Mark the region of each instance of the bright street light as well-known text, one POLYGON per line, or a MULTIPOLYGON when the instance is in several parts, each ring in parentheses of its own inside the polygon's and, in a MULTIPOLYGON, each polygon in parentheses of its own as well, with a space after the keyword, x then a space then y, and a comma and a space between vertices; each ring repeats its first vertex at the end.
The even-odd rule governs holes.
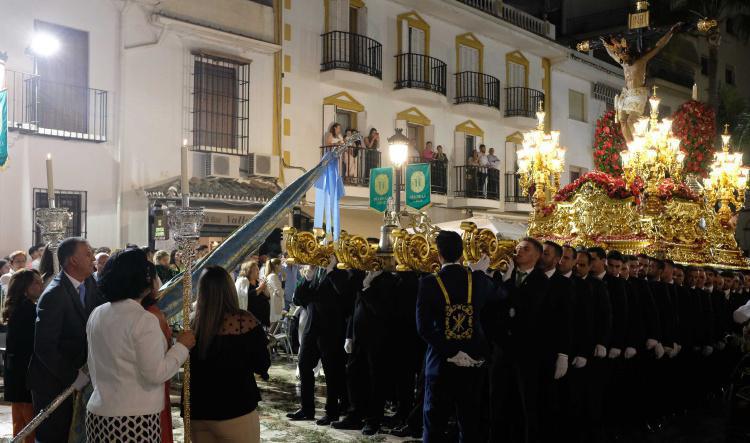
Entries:
POLYGON ((389 147, 389 156, 392 162, 397 168, 404 164, 407 159, 409 139, 403 135, 401 128, 397 128, 395 134, 387 139, 389 147))
POLYGON ((35 55, 45 57, 55 54, 60 49, 60 41, 54 36, 48 33, 38 32, 33 35, 30 47, 31 52, 35 55))

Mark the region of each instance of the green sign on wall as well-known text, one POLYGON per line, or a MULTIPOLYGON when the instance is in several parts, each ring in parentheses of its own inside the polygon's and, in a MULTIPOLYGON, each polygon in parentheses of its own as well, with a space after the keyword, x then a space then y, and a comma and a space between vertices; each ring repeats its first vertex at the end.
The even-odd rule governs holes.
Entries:
POLYGON ((381 168, 374 168, 370 170, 370 207, 379 212, 384 212, 387 208, 388 199, 392 197, 393 193, 393 169, 389 167, 385 167, 381 168))
POLYGON ((430 170, 430 164, 426 163, 419 163, 417 164, 411 164, 407 165, 406 172, 405 188, 406 192, 406 205, 418 210, 430 204, 431 183, 430 170))

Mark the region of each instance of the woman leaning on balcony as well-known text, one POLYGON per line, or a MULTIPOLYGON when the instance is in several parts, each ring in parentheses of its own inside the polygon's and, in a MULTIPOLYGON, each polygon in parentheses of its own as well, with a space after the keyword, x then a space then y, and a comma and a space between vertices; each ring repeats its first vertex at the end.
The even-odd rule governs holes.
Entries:
POLYGON ((378 130, 374 127, 370 129, 368 136, 364 138, 365 152, 365 176, 369 179, 369 174, 371 169, 379 166, 378 161, 378 155, 380 138, 378 130))

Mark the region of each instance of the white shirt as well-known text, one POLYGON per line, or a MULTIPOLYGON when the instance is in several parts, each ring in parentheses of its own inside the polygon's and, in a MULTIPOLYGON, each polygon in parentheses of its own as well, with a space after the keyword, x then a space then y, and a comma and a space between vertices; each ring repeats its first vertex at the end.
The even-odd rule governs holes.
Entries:
POLYGON ((9 284, 9 282, 14 272, 11 268, 10 272, 7 273, 0 276, 0 287, 6 291, 9 284))
POLYGON ((188 349, 178 342, 167 352, 167 343, 156 316, 144 309, 137 301, 129 299, 99 306, 92 312, 87 323, 88 353, 88 366, 94 390, 86 409, 93 414, 107 417, 144 415, 159 413, 165 408, 164 383, 176 374, 189 355, 188 349))
POLYGON ((603 272, 599 274, 594 276, 596 278, 599 280, 603 280, 604 276, 606 275, 606 271, 603 272))
POLYGON ((553 268, 548 271, 544 271, 547 278, 551 278, 554 274, 556 270, 557 269, 553 268))
POLYGON ((64 273, 70 281, 77 293, 79 287, 82 283, 71 276, 66 272, 64 272, 64 273))
POLYGON ((480 153, 479 161, 479 165, 482 167, 486 167, 489 166, 489 162, 488 157, 486 154, 482 154, 480 153))
POLYGON ((264 291, 269 298, 270 304, 270 321, 275 322, 280 320, 284 305, 284 291, 278 275, 274 273, 271 273, 266 280, 266 285, 264 291))
POLYGON ((569 271, 566 273, 562 275, 567 278, 571 278, 573 272, 572 270, 570 271, 569 271))
POLYGON ((235 285, 238 297, 239 307, 243 310, 247 310, 248 301, 248 297, 249 281, 246 277, 240 277, 236 280, 235 285))

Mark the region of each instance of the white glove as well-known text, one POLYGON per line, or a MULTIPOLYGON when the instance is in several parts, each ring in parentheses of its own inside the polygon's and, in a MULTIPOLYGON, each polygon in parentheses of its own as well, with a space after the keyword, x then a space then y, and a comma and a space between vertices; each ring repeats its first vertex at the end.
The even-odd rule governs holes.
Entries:
POLYGON ((605 358, 607 354, 606 348, 602 345, 598 344, 595 347, 594 353, 594 357, 601 358, 605 358))
POLYGON ((558 354, 558 356, 555 364, 555 368, 554 379, 557 380, 565 376, 567 372, 568 368, 568 356, 564 354, 558 354))
POLYGON ((665 351, 664 348, 661 343, 657 343, 656 347, 654 349, 655 355, 657 359, 659 359, 663 357, 665 351))
POLYGON ((634 357, 637 353, 636 349, 632 347, 627 347, 624 352, 624 358, 626 359, 630 359, 634 357))
POLYGON ((330 263, 325 269, 326 275, 331 273, 336 267, 337 263, 338 263, 335 255, 331 255, 330 259, 330 263))
POLYGON ((486 273, 489 268, 490 263, 490 259, 486 254, 482 254, 481 258, 475 263, 469 263, 469 268, 473 271, 481 271, 486 273))
POLYGON ((705 358, 706 357, 710 356, 713 352, 713 347, 706 345, 708 346, 704 346, 702 350, 702 354, 705 358))
POLYGON ((313 280, 315 273, 314 267, 307 265, 300 269, 300 273, 306 281, 310 282, 313 280))
POLYGON ((353 351, 353 339, 347 338, 345 341, 344 349, 347 354, 351 354, 353 351))
POLYGON ((460 350, 456 355, 452 357, 447 359, 447 361, 456 365, 460 367, 468 367, 481 366, 483 363, 483 361, 477 361, 472 358, 467 354, 460 350))
POLYGON ((503 273, 502 278, 503 282, 509 280, 511 276, 514 269, 514 261, 510 260, 508 265, 508 269, 503 273))
POLYGON ((612 348, 609 350, 608 357, 610 359, 615 359, 619 357, 621 355, 622 351, 618 348, 612 348))
POLYGON ((664 346, 664 351, 666 355, 670 358, 672 358, 674 353, 674 351, 672 347, 668 346, 664 346))
POLYGON ((367 290, 370 286, 371 282, 378 276, 382 274, 382 270, 378 270, 380 271, 368 271, 363 281, 363 290, 367 290))
POLYGON ((646 342, 646 346, 647 350, 651 350, 655 348, 658 345, 658 341, 654 339, 648 339, 646 342))
POLYGON ((78 391, 82 391, 89 383, 90 379, 88 375, 82 370, 79 369, 78 374, 74 382, 73 383, 73 387, 78 391))
POLYGON ((579 356, 577 356, 573 359, 572 364, 572 366, 578 369, 584 368, 585 367, 587 363, 587 359, 583 357, 579 356))

